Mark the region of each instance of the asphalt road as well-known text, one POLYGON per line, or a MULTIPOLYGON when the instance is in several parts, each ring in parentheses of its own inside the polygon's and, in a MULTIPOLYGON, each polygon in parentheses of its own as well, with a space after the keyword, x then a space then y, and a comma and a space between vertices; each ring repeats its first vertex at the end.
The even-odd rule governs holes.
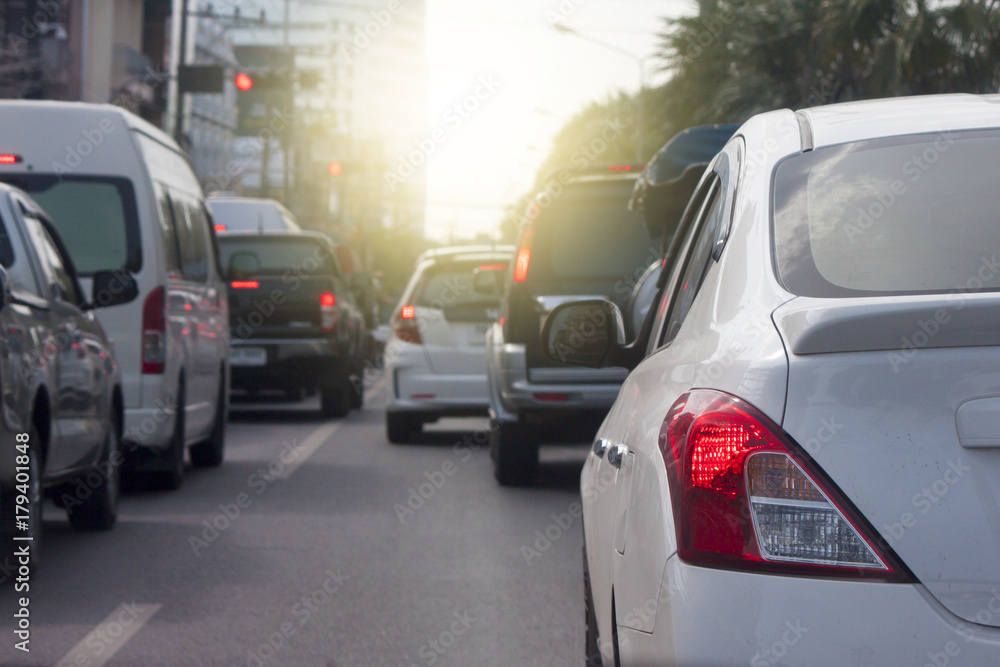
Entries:
POLYGON ((383 434, 384 383, 379 379, 369 390, 365 409, 339 421, 321 421, 315 398, 299 404, 236 403, 229 426, 226 463, 218 470, 190 470, 180 491, 126 493, 116 528, 108 533, 74 534, 60 509, 46 505, 44 564, 30 581, 31 653, 17 652, 11 622, 18 596, 10 582, 0 586, 0 664, 102 666, 199 665, 317 667, 356 665, 581 665, 584 639, 580 520, 569 513, 579 499, 578 478, 586 449, 566 447, 543 448, 542 482, 532 489, 501 489, 494 482, 480 420, 445 420, 431 427, 420 445, 390 445, 383 434))

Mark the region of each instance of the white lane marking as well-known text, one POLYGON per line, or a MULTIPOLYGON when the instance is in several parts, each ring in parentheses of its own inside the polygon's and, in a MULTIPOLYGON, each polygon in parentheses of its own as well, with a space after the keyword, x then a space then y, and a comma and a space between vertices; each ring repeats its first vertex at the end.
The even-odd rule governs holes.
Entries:
POLYGON ((331 435, 341 427, 342 421, 321 426, 314 431, 298 446, 289 451, 294 457, 294 461, 282 469, 276 478, 287 479, 321 447, 325 444, 331 435))
POLYGON ((117 609, 82 639, 57 663, 55 667, 74 667, 78 665, 88 665, 88 667, 102 667, 138 632, 163 605, 157 604, 122 603, 117 609))

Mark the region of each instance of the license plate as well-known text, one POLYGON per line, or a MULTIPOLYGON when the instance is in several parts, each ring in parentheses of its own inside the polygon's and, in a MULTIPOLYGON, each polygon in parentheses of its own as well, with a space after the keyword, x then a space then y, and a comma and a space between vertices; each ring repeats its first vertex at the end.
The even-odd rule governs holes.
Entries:
POLYGON ((265 348, 261 347, 233 347, 230 352, 230 363, 234 366, 264 366, 267 362, 267 353, 265 348))

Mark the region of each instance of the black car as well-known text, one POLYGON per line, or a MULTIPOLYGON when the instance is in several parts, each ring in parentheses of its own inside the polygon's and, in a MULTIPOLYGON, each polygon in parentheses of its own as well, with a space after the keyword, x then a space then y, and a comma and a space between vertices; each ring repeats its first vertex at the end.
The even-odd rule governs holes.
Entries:
POLYGON ((265 232, 259 234, 225 233, 218 236, 221 265, 225 268, 229 289, 231 345, 231 381, 233 389, 252 393, 269 390, 283 391, 294 397, 319 390, 323 416, 344 417, 351 408, 361 408, 363 401, 364 342, 365 332, 364 320, 342 271, 334 245, 325 234, 310 232, 265 232))
POLYGON ((93 296, 88 300, 82 295, 71 260, 47 215, 22 190, 0 183, 0 338, 0 386, 2 390, 2 418, 0 424, 0 523, 4 550, 18 544, 16 561, 37 563, 42 541, 42 499, 46 495, 67 510, 70 523, 76 529, 110 529, 116 521, 123 456, 121 438, 124 405, 119 369, 110 340, 95 316, 94 309, 127 303, 137 297, 136 282, 128 273, 97 272, 93 278, 93 296), (20 550, 27 544, 31 556, 25 557, 20 550), (11 536, 30 539, 12 541, 11 536))

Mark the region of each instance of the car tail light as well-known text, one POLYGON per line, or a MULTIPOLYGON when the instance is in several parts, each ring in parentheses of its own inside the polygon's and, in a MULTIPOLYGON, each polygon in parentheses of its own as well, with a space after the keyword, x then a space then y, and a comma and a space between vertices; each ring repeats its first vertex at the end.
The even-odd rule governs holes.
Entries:
POLYGON ((554 402, 564 402, 568 400, 568 395, 565 393, 557 393, 550 392, 546 393, 534 393, 533 396, 537 401, 554 402))
POLYGON ((227 228, 228 227, 224 224, 218 223, 214 225, 214 231, 219 232, 225 232, 227 228))
POLYGON ((255 289, 259 288, 259 281, 231 281, 231 287, 235 289, 255 289))
POLYGON ((530 263, 531 253, 535 231, 533 221, 529 221, 525 226, 521 234, 514 265, 513 282, 525 282, 527 278, 530 263))
POLYGON ((392 326, 394 335, 402 341, 417 344, 422 344, 422 340, 416 315, 415 306, 411 305, 404 305, 397 316, 393 320, 392 326))
POLYGON ((142 374, 160 374, 164 373, 166 342, 165 289, 161 286, 152 290, 145 299, 143 310, 142 341, 142 374))
POLYGON ((659 445, 669 478, 679 555, 685 562, 703 566, 816 576, 871 578, 912 583, 913 577, 886 543, 809 457, 767 417, 735 397, 714 391, 698 390, 682 396, 671 409, 661 427, 659 445))
POLYGON ((17 155, 11 154, 0 154, 0 164, 13 164, 21 162, 21 157, 17 155))
POLYGON ((336 330, 339 323, 339 309, 336 304, 336 296, 331 292, 323 292, 318 295, 318 299, 320 310, 320 322, 322 330, 331 332, 336 330))

